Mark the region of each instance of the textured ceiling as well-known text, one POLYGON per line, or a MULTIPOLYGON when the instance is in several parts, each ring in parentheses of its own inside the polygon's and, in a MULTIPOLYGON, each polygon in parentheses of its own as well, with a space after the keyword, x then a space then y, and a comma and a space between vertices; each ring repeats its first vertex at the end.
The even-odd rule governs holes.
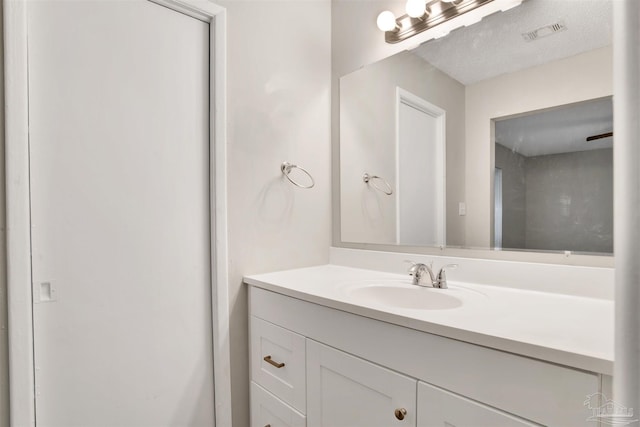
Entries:
POLYGON ((604 148, 611 148, 613 144, 613 136, 588 142, 585 137, 611 132, 613 128, 613 113, 611 97, 564 106, 515 118, 497 121, 495 125, 495 138, 496 142, 526 157, 581 151, 604 148))
POLYGON ((591 50, 611 44, 612 0, 525 0, 521 5, 505 12, 497 13, 486 17, 480 22, 471 26, 457 29, 445 37, 427 42, 417 48, 414 52, 455 79, 466 85, 504 74, 524 69, 591 50), (522 34, 560 21, 564 23, 568 29, 533 41, 525 41, 522 34))

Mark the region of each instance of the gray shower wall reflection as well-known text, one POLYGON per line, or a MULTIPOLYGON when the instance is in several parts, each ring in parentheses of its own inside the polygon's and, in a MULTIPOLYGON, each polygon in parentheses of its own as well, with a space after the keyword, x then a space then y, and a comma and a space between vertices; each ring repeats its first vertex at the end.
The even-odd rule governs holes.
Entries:
POLYGON ((578 252, 613 253, 613 153, 611 148, 539 156, 525 157, 499 144, 495 144, 495 167, 502 170, 502 232, 502 248, 538 250, 568 250, 578 252))

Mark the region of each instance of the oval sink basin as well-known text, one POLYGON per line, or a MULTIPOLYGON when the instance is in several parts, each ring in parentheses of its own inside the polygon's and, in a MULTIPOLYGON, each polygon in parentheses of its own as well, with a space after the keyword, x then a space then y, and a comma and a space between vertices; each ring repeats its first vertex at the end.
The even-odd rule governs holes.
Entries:
POLYGON ((381 285, 374 285, 354 289, 349 293, 351 297, 356 298, 361 302, 398 308, 411 309, 439 310, 456 308, 462 306, 462 301, 454 296, 447 294, 445 290, 414 286, 410 287, 405 287, 381 285))

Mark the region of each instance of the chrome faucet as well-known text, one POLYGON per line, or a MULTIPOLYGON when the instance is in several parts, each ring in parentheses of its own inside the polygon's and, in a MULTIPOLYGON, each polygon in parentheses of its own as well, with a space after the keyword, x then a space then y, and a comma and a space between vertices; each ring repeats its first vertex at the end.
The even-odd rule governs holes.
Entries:
POLYGON ((413 278, 412 284, 418 286, 434 286, 436 279, 434 275, 431 267, 425 264, 421 263, 412 263, 412 265, 408 271, 413 278), (427 275, 428 273, 429 280, 427 280, 427 275))
POLYGON ((418 286, 426 287, 427 286, 431 286, 435 288, 447 289, 448 287, 446 279, 446 269, 451 268, 456 268, 458 264, 448 264, 442 267, 437 275, 434 275, 432 268, 432 262, 428 265, 421 263, 412 263, 412 265, 408 271, 413 278, 412 284, 418 286))

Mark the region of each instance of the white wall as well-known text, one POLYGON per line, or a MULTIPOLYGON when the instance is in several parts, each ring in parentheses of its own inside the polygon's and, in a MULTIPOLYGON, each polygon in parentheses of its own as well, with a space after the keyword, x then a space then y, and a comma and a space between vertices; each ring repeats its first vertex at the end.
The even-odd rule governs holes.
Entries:
MULTIPOLYGON (((457 203, 464 200, 464 176, 458 172, 464 169, 464 134, 465 94, 463 85, 431 65, 420 57, 409 52, 401 52, 391 57, 367 66, 340 78, 340 200, 342 241, 351 242, 396 244, 396 213, 398 192, 388 196, 364 184, 361 177, 363 172, 384 177, 395 190, 397 186, 396 149, 396 88, 399 87, 445 110, 446 114, 446 174, 447 214, 446 225, 447 245, 464 245, 464 217, 457 216, 457 203)), ((424 168, 428 167, 430 159, 424 158, 424 168)))
POLYGON ((471 247, 486 247, 490 246, 493 229, 491 220, 493 216, 493 156, 492 119, 612 95, 613 91, 612 62, 612 47, 606 47, 529 69, 500 76, 467 86, 466 91, 466 157, 475 161, 466 163, 466 197, 467 201, 466 246, 471 247))
POLYGON ((228 0, 221 3, 228 11, 228 135, 230 328, 233 427, 249 426, 249 386, 247 293, 242 281, 242 275, 327 263, 331 232, 330 96, 330 58, 331 4, 329 0, 288 1, 258 1, 228 0), (317 184, 310 190, 297 189, 283 179, 279 169, 282 161, 298 163, 313 174, 317 184))
POLYGON ((614 153, 615 244, 614 249, 616 254, 615 291, 616 314, 614 381, 613 399, 628 408, 633 408, 636 415, 640 404, 640 330, 639 326, 640 288, 640 269, 638 269, 638 254, 640 250, 640 217, 637 212, 640 207, 640 193, 637 188, 640 177, 640 146, 637 141, 640 134, 640 61, 640 2, 628 1, 614 2, 615 89, 614 106, 616 117, 614 129, 617 138, 614 153))
MULTIPOLYGON (((6 258, 5 254, 6 242, 5 234, 6 226, 5 216, 4 153, 4 149, 0 149, 0 427, 9 427, 9 389, 8 384, 9 380, 8 371, 8 335, 6 278, 6 258)), ((4 148, 4 45, 0 42, 0 146, 4 148)), ((3 8, 0 6, 0 34, 2 34, 3 28, 3 8)))

